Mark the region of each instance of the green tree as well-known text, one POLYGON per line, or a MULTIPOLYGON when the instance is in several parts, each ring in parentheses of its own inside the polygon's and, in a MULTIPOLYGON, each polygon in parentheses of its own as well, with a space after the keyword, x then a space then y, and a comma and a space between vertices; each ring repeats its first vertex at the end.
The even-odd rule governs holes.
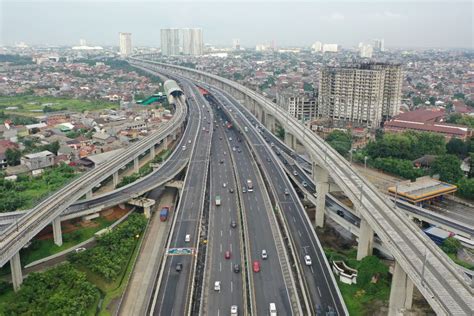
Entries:
POLYGON ((473 200, 474 200, 474 178, 468 178, 470 179, 463 178, 456 184, 458 185, 458 189, 457 193, 461 196, 468 199, 473 200))
POLYGON ((451 138, 449 142, 446 145, 446 150, 448 154, 451 154, 456 155, 460 157, 465 157, 467 154, 469 149, 468 146, 470 145, 457 138, 451 138))
POLYGON ((304 81, 303 86, 304 91, 308 91, 309 92, 314 91, 313 85, 307 82, 305 82, 304 81))
POLYGON ((450 237, 446 239, 441 246, 442 250, 448 254, 457 254, 457 253, 461 248, 462 247, 461 242, 457 239, 453 237, 450 237))
POLYGON ((413 101, 414 106, 416 106, 423 103, 424 101, 420 98, 422 97, 416 96, 412 98, 412 103, 413 101))
MULTIPOLYGON (((470 169, 468 174, 468 178, 474 178, 474 152, 470 152, 470 169)), ((471 141, 471 147, 474 142, 471 141)))
POLYGON ((9 148, 5 151, 5 155, 7 163, 7 164, 11 166, 15 166, 20 164, 21 153, 22 152, 17 149, 13 148, 9 148))
POLYGON ((454 99, 464 99, 465 97, 466 96, 462 93, 455 93, 453 96, 454 99))
POLYGON ((460 168, 460 161, 455 155, 445 154, 446 155, 441 155, 436 158, 433 163, 430 172, 433 176, 435 174, 439 174, 440 180, 445 181, 451 183, 456 183, 462 178, 463 174, 462 170, 460 168))
POLYGON ((332 147, 342 155, 346 155, 351 149, 352 143, 352 138, 350 133, 341 131, 339 130, 335 130, 329 134, 326 139, 326 142, 330 144, 331 148, 332 147))
POLYGON ((430 97, 428 98, 430 99, 428 99, 431 105, 434 105, 436 101, 436 98, 432 96, 430 97))

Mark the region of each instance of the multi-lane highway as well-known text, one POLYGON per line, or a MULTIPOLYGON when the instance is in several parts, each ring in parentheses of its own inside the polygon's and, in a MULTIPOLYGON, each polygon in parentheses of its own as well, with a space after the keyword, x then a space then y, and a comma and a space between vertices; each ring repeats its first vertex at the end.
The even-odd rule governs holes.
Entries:
POLYGON ((259 135, 262 131, 259 124, 255 127, 249 119, 235 106, 237 102, 224 96, 217 89, 211 89, 222 104, 226 105, 235 121, 243 129, 247 128, 247 132, 243 134, 248 138, 258 157, 265 173, 273 187, 277 201, 291 233, 291 238, 296 249, 296 258, 303 276, 302 281, 306 283, 313 313, 322 310, 334 309, 340 315, 345 314, 344 305, 340 298, 330 270, 320 244, 302 205, 292 186, 278 161, 278 157, 266 141, 259 135), (305 265, 304 255, 309 255, 312 260, 312 266, 305 265))
POLYGON ((183 315, 189 312, 190 299, 192 294, 194 278, 195 260, 196 256, 195 252, 200 241, 199 230, 205 195, 211 139, 213 131, 212 120, 212 113, 208 104, 195 88, 182 80, 189 105, 198 109, 199 127, 191 146, 183 150, 192 150, 191 157, 185 179, 184 185, 178 206, 174 224, 168 246, 168 254, 165 259, 165 263, 159 277, 158 284, 159 289, 154 297, 151 309, 154 315, 183 315), (172 249, 183 248, 189 249, 192 253, 174 255, 172 249))
POLYGON ((230 154, 232 150, 229 146, 221 117, 215 115, 215 129, 211 149, 210 180, 210 191, 209 238, 206 268, 203 305, 201 311, 203 315, 228 315, 232 305, 237 306, 238 311, 244 312, 244 284, 245 270, 243 270, 244 260, 242 252, 243 247, 242 232, 242 223, 240 219, 239 192, 234 175, 233 162, 230 154), (215 282, 219 282, 219 289, 215 288, 215 282))

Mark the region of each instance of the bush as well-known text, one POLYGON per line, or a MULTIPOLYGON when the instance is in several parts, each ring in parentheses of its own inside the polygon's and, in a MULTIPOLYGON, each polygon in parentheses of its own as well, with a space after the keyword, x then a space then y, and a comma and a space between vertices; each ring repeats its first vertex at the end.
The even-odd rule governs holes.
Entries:
POLYGON ((424 175, 425 172, 421 169, 415 169, 413 166, 411 161, 407 160, 392 158, 376 158, 371 164, 372 166, 385 172, 393 174, 398 175, 404 178, 413 180, 424 175))
POLYGON ((448 254, 457 254, 457 253, 461 248, 462 247, 461 242, 457 239, 453 237, 450 237, 445 240, 444 241, 441 246, 442 250, 448 254))
POLYGON ((457 193, 461 196, 468 199, 474 200, 474 178, 468 178, 470 179, 463 178, 456 184, 458 185, 458 189, 457 193))

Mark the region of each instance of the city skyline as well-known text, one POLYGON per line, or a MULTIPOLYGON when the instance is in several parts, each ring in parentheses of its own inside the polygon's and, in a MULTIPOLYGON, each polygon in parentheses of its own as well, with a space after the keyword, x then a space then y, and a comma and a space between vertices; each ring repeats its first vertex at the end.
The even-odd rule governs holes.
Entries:
POLYGON ((13 45, 17 42, 24 42, 30 45, 75 45, 81 37, 96 45, 117 45, 116 34, 123 30, 134 34, 134 46, 160 47, 160 28, 202 28, 206 35, 205 43, 220 46, 231 46, 232 38, 239 38, 241 47, 249 47, 274 41, 278 47, 299 46, 309 46, 316 41, 327 43, 336 43, 345 48, 357 47, 359 42, 368 42, 376 38, 385 38, 385 47, 416 48, 472 48, 472 8, 469 2, 445 2, 431 3, 424 1, 395 3, 349 2, 326 3, 322 2, 311 3, 305 2, 258 2, 251 5, 247 2, 196 2, 158 3, 142 2, 138 5, 128 2, 118 2, 111 6, 111 2, 61 2, 39 1, 22 2, 4 1, 2 5, 2 31, 0 39, 0 45, 13 45), (162 12, 175 12, 171 18, 162 12), (140 12, 148 12, 149 16, 145 18, 140 12), (30 27, 31 23, 35 23, 35 28, 30 27), (293 23, 280 23, 284 20, 293 23), (88 23, 83 23, 86 16, 88 23), (55 16, 54 22, 49 18, 55 16))

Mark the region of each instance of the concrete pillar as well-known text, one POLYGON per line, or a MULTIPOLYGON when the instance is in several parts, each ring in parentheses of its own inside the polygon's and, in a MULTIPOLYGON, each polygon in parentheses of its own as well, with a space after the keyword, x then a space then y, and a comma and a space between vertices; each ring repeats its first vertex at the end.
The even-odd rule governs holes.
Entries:
POLYGON ((119 182, 118 171, 117 171, 113 173, 113 187, 116 188, 119 182))
POLYGON ((19 290, 23 280, 22 275, 21 264, 19 252, 17 252, 10 260, 10 264, 12 276, 12 280, 14 291, 16 292, 19 290))
POLYGON ((62 236, 62 232, 61 225, 60 216, 58 216, 52 221, 53 231, 54 242, 57 246, 61 246, 63 243, 62 236))
POLYGON ((357 252, 357 260, 361 260, 365 257, 373 254, 373 250, 374 231, 373 230, 368 223, 364 218, 361 218, 359 232, 359 238, 357 252))
POLYGON ((389 316, 395 316, 403 314, 404 311, 412 308, 413 292, 413 284, 397 261, 395 265, 393 273, 391 286, 389 306, 389 316))
POLYGON ((139 157, 136 157, 136 159, 135 157, 133 161, 134 165, 134 172, 137 173, 139 172, 139 157))
POLYGON ((273 133, 275 133, 276 129, 276 127, 275 118, 270 114, 266 113, 265 116, 265 124, 266 128, 272 132, 273 133))
MULTIPOLYGON (((285 132, 284 141, 286 145, 293 149, 294 147, 294 136, 288 132, 285 132)), ((313 173, 314 175, 314 170, 313 173)))
POLYGON ((150 218, 151 216, 151 207, 149 206, 144 206, 144 214, 146 218, 150 218))
POLYGON ((86 193, 86 199, 90 199, 94 196, 93 195, 92 189, 90 190, 86 193))
POLYGON ((324 227, 324 218, 326 195, 328 192, 328 178, 329 178, 327 170, 317 165, 313 162, 313 179, 315 183, 316 187, 316 194, 317 196, 316 201, 315 224, 316 227, 324 227))
POLYGON ((156 154, 155 149, 155 145, 153 145, 150 149, 150 159, 153 159, 154 158, 156 154))
POLYGON ((162 145, 164 150, 167 150, 168 148, 168 137, 165 137, 162 141, 162 145))

